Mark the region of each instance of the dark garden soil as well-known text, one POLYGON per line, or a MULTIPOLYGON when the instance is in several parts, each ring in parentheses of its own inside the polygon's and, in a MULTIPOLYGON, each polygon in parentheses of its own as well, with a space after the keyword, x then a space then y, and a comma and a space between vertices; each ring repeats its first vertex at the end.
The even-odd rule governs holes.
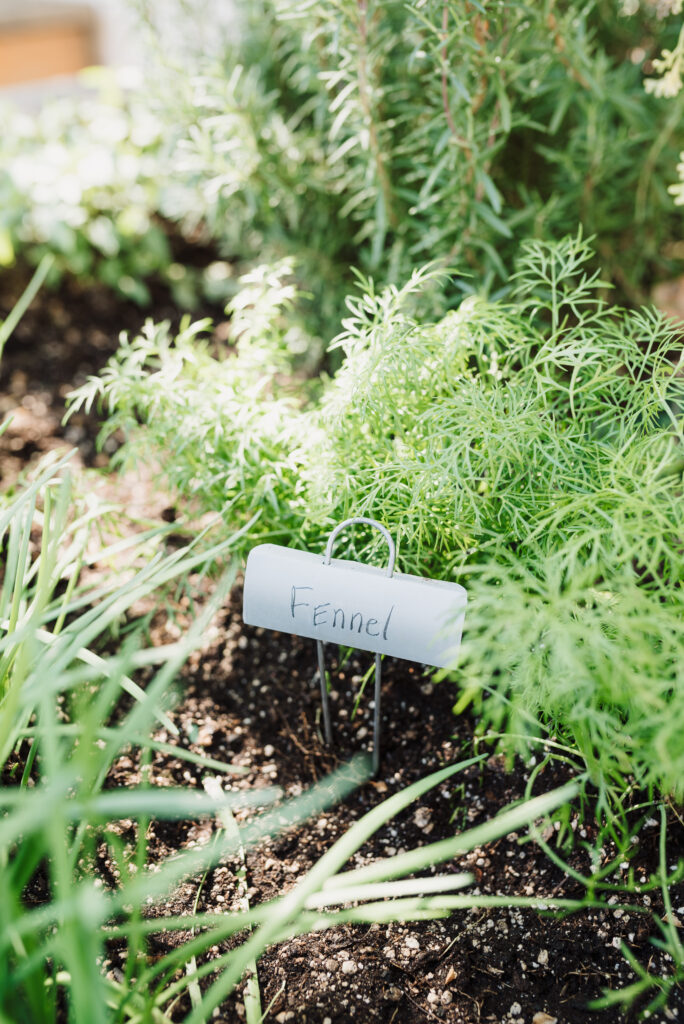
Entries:
MULTIPOLYGON (((623 911, 612 896, 612 909, 583 911, 561 920, 530 909, 462 910, 443 920, 403 924, 342 926, 327 932, 295 938, 267 951, 259 963, 259 983, 267 1024, 339 1024, 350 1021, 407 1024, 478 1021, 574 1024, 638 1019, 615 1008, 601 1012, 586 1007, 606 989, 626 987, 635 978, 619 948, 621 941, 655 975, 669 974, 671 963, 649 940, 657 934, 650 911, 663 916, 662 898, 647 882, 658 863, 659 816, 654 807, 635 838, 629 863, 643 892, 628 899, 643 909, 623 911)), ((296 796, 369 743, 372 709, 366 694, 354 719, 351 710, 370 656, 362 654, 337 667, 329 648, 336 744, 331 751, 322 745, 313 642, 243 626, 239 586, 210 628, 204 648, 192 656, 184 670, 180 699, 172 716, 181 733, 177 740, 160 730, 155 737, 246 768, 246 774, 229 778, 233 789, 279 785, 287 796, 296 796)), ((97 422, 84 416, 61 428, 64 394, 114 352, 121 328, 138 329, 146 314, 99 289, 82 290, 68 282, 56 293, 43 292, 7 347, 0 374, 0 411, 15 411, 13 425, 0 439, 0 486, 7 487, 34 456, 57 446, 77 444, 85 465, 105 464, 92 445, 97 422)), ((383 668, 383 753, 380 777, 359 787, 344 802, 246 853, 248 896, 251 906, 288 891, 350 825, 385 798, 444 765, 471 755, 478 748, 471 719, 453 716, 454 691, 447 682, 434 686, 418 666, 387 658, 383 668)), ((533 766, 516 762, 509 771, 502 758, 489 752, 487 760, 434 789, 377 833, 353 858, 353 867, 436 841, 488 818, 524 793, 533 766)), ((582 888, 522 835, 511 835, 439 868, 440 872, 472 871, 476 893, 551 898, 581 898, 582 888)), ((238 863, 226 860, 204 879, 184 882, 164 905, 148 909, 160 917, 198 910, 219 912, 239 908, 238 863)), ((181 823, 153 822, 149 831, 150 857, 157 861, 209 840, 216 825, 202 821, 181 823)), ((202 788, 202 772, 160 752, 152 759, 152 783, 202 788)), ((171 619, 159 612, 150 627, 155 643, 177 638, 192 619, 186 598, 171 619)), ((563 856, 587 875, 591 861, 582 844, 595 838, 591 815, 571 822, 576 850, 563 856)), ((133 750, 113 765, 110 786, 135 785, 140 779, 140 765, 133 750)), ((684 855, 684 829, 670 808, 668 865, 684 855)), ((0 277, 0 316, 20 293, 21 274, 0 277)), ((684 991, 678 990, 653 1021, 684 1020, 684 991)), ((543 792, 565 781, 562 768, 549 766, 536 778, 533 793, 543 792)), ((239 992, 212 1019, 229 1024, 245 1018, 239 992)), ((160 931, 150 939, 152 957, 180 940, 178 934, 160 931)), ((684 886, 674 892, 675 926, 684 926, 684 886)), ((122 951, 113 946, 107 968, 115 974, 122 968, 122 951)), ((154 312, 155 319, 177 315, 162 296, 154 312)), ((628 876, 627 860, 616 865, 615 884, 628 876)), ((133 838, 133 823, 115 824, 124 838, 133 838)), ((601 862, 611 859, 615 851, 605 842, 601 862)), ((178 1003, 178 1020, 190 1008, 178 1003)))
MULTIPOLYGON (((100 285, 83 286, 68 276, 56 291, 44 288, 16 329, 5 349, 0 366, 0 417, 4 419, 11 412, 11 423, 0 439, 0 487, 6 489, 34 457, 57 448, 78 447, 79 461, 88 466, 106 466, 117 442, 110 438, 103 452, 97 452, 95 443, 98 427, 97 417, 79 411, 62 426, 66 395, 100 369, 117 349, 120 332, 126 331, 133 335, 140 330, 149 316, 156 321, 167 320, 176 326, 182 316, 165 287, 152 284, 153 308, 145 309, 114 294, 111 290, 100 285)), ((0 318, 4 318, 17 302, 30 277, 25 268, 3 270, 0 279, 0 318)), ((225 318, 221 307, 206 305, 197 311, 197 318, 210 315, 218 323, 225 318)), ((198 256, 193 251, 188 258, 197 260, 198 256)))

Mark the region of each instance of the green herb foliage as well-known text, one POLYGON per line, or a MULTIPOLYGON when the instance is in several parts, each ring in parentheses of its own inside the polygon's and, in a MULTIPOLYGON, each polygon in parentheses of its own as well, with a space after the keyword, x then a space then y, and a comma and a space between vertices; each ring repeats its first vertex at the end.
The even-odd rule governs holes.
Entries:
POLYGON ((3 127, 3 165, 0 175, 0 264, 11 263, 16 253, 24 253, 35 263, 48 251, 55 256, 51 279, 67 271, 86 281, 97 279, 141 303, 149 299, 145 278, 168 267, 172 260, 167 236, 154 215, 159 205, 155 153, 159 143, 159 127, 141 99, 130 92, 127 96, 112 76, 91 74, 91 80, 100 86, 100 93, 75 100, 69 97, 49 104, 35 117, 6 110, 3 127))
POLYGON ((164 199, 167 214, 220 240, 229 254, 262 261, 295 255, 319 316, 328 324, 349 284, 350 265, 387 282, 405 281, 415 266, 435 257, 470 270, 490 291, 506 287, 521 238, 556 239, 582 225, 595 235, 604 270, 630 301, 643 300, 653 279, 674 270, 672 243, 679 238, 679 220, 666 187, 678 157, 683 96, 666 105, 644 91, 640 62, 676 37, 676 26, 661 24, 646 7, 630 20, 620 16, 618 3, 518 0, 485 4, 448 0, 262 0, 242 5, 242 27, 216 33, 211 46, 194 52, 185 39, 174 60, 173 40, 164 33, 168 12, 156 24, 149 4, 139 0, 157 39, 162 68, 154 65, 156 108, 169 127, 164 139, 174 175, 164 199))
MULTIPOLYGON (((147 425, 137 436, 145 451, 154 448, 173 487, 203 508, 222 509, 227 523, 240 526, 258 515, 242 549, 262 537, 304 547, 320 548, 331 525, 353 514, 367 514, 384 522, 399 540, 401 569, 465 583, 469 594, 465 641, 458 659, 463 706, 472 700, 486 723, 523 735, 545 722, 580 751, 596 780, 610 787, 633 772, 641 783, 681 794, 684 765, 683 608, 682 413, 684 401, 681 349, 674 329, 655 311, 625 312, 606 304, 587 243, 572 237, 556 245, 530 241, 521 249, 511 302, 492 302, 471 295, 438 322, 424 323, 411 313, 432 272, 415 273, 405 288, 375 291, 371 282, 349 304, 349 317, 334 344, 346 353, 342 368, 307 405, 298 404, 279 381, 279 357, 288 357, 287 334, 279 323, 277 286, 268 319, 243 307, 236 352, 218 361, 196 337, 204 324, 188 327, 174 342, 166 325, 150 325, 138 339, 126 340, 101 377, 89 381, 77 394, 76 405, 102 400, 111 415, 109 430, 123 425, 134 439, 138 417, 147 425)), ((371 558, 375 541, 360 534, 357 554, 371 558)))
MULTIPOLYGON (((338 321, 353 265, 382 282, 400 283, 420 264, 433 258, 472 272, 478 288, 496 294, 506 290, 519 241, 527 236, 553 240, 581 225, 595 236, 604 272, 631 304, 645 299, 654 280, 677 273, 681 221, 667 188, 678 159, 684 92, 669 102, 644 91, 641 64, 675 42, 677 25, 659 22, 646 5, 634 18, 621 18, 617 3, 520 0, 482 4, 454 0, 261 0, 240 5, 240 24, 180 0, 164 8, 137 0, 151 43, 148 82, 123 89, 110 78, 90 74, 101 96, 50 104, 37 119, 8 114, 3 118, 4 162, 0 177, 0 264, 25 253, 35 263, 46 250, 56 255, 52 278, 65 269, 87 280, 98 279, 140 302, 148 301, 148 278, 158 274, 173 289, 181 306, 191 307, 200 292, 219 297, 231 293, 225 265, 205 275, 173 261, 161 216, 176 223, 186 237, 217 241, 227 259, 267 262, 293 258, 305 289, 308 329, 314 340, 338 321)), ((456 296, 441 296, 437 310, 453 306, 456 296)))
POLYGON ((50 102, 34 117, 8 108, 2 110, 3 162, 0 171, 0 267, 11 265, 17 258, 36 264, 48 253, 52 258, 48 282, 55 285, 66 272, 87 285, 98 281, 143 306, 151 301, 150 280, 164 283, 181 308, 194 308, 201 294, 220 303, 229 293, 229 267, 218 259, 202 269, 175 262, 170 242, 171 229, 161 215, 163 189, 174 177, 161 161, 162 127, 151 110, 139 81, 101 69, 90 69, 82 74, 84 93, 50 102))

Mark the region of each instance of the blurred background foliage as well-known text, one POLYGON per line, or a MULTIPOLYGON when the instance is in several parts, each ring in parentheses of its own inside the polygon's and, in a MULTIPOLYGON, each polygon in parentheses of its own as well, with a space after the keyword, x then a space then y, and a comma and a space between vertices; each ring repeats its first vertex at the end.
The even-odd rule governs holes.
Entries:
MULTIPOLYGON (((646 4, 629 19, 612 0, 589 3, 507 2, 328 0, 262 0, 242 6, 242 30, 214 45, 211 55, 196 55, 189 74, 186 52, 174 63, 171 43, 162 56, 168 72, 151 85, 154 109, 163 122, 166 159, 175 172, 164 198, 164 212, 188 227, 205 231, 232 257, 267 259, 294 256, 322 323, 338 315, 352 265, 386 283, 402 283, 416 265, 436 258, 471 274, 477 290, 495 294, 506 288, 521 238, 557 239, 581 226, 594 236, 604 275, 618 288, 618 300, 641 303, 655 281, 675 273, 682 219, 668 194, 680 148, 681 94, 668 103, 644 93, 643 78, 664 45, 675 45, 679 21, 646 4)), ((164 35, 148 6, 150 37, 159 41, 164 35)))
MULTIPOLYGON (((641 303, 656 282, 674 276, 682 265, 681 215, 667 189, 676 178, 684 97, 665 100, 643 88, 664 46, 676 47, 679 19, 663 17, 669 5, 644 4, 629 18, 614 0, 557 4, 553 0, 480 3, 457 0, 303 0, 253 0, 219 19, 213 5, 158 4, 151 0, 135 0, 148 47, 144 84, 122 92, 108 85, 99 101, 47 110, 37 122, 6 118, 1 186, 0 258, 10 262, 16 248, 36 262, 47 247, 59 255, 59 265, 78 274, 91 274, 145 302, 147 277, 155 273, 180 281, 162 225, 171 221, 186 237, 216 246, 219 256, 246 264, 293 259, 312 347, 334 336, 355 267, 382 283, 402 283, 416 266, 435 259, 458 269, 463 289, 497 295, 506 292, 521 238, 556 239, 578 228, 595 237, 597 259, 620 302, 641 303)), ((236 289, 219 271, 203 282, 187 274, 178 293, 188 307, 207 287, 220 297, 236 289)), ((432 295, 442 313, 462 295, 432 295)))

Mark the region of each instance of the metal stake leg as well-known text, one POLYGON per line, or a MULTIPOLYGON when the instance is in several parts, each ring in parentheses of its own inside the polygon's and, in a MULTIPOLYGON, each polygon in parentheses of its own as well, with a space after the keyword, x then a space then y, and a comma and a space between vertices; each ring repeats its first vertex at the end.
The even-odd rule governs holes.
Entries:
MULTIPOLYGON (((325 565, 331 565, 333 547, 336 537, 351 524, 367 524, 381 532, 387 543, 389 550, 389 558, 386 570, 387 577, 393 577, 396 550, 394 542, 388 530, 376 520, 362 516, 348 519, 339 524, 330 534, 327 543, 323 563, 325 565)), ((376 652, 375 667, 375 688, 373 727, 373 743, 372 766, 373 778, 378 775, 380 762, 381 696, 381 654, 376 652)), ((330 715, 329 700, 325 678, 324 645, 322 641, 317 640, 318 669, 321 689, 325 739, 327 744, 332 744, 332 731, 330 715)))
POLYGON ((325 663, 324 656, 324 645, 322 641, 317 641, 317 648, 318 668, 321 692, 325 741, 327 745, 332 745, 333 739, 330 713, 328 689, 326 683, 325 663))
POLYGON ((380 761, 380 729, 381 721, 380 712, 381 690, 381 655, 376 652, 375 662, 374 714, 373 729, 373 746, 372 765, 373 777, 378 776, 380 761))

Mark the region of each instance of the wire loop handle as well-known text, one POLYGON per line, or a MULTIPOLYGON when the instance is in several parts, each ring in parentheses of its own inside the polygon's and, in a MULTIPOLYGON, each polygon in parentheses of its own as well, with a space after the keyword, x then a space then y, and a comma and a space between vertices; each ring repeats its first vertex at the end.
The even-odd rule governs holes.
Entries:
MULTIPOLYGON (((381 532, 388 545, 389 555, 386 573, 388 578, 393 577, 396 553, 395 543, 387 528, 374 519, 366 517, 355 517, 345 520, 333 529, 328 538, 324 556, 324 565, 330 565, 334 543, 339 534, 349 526, 359 524, 369 525, 381 532)), ((380 761, 380 729, 381 669, 381 654, 375 654, 374 712, 373 719, 373 748, 372 763, 373 777, 378 775, 380 761)), ((332 729, 324 660, 324 643, 318 639, 317 646, 318 672, 321 692, 325 741, 330 746, 333 741, 332 729)))
POLYGON ((369 525, 381 532, 387 543, 389 551, 389 555, 388 564, 386 570, 386 575, 391 578, 393 576, 396 553, 395 543, 391 535, 385 526, 372 518, 364 517, 354 517, 346 520, 336 526, 330 534, 327 543, 324 558, 324 565, 330 565, 334 543, 339 534, 350 525, 363 524, 369 525))

